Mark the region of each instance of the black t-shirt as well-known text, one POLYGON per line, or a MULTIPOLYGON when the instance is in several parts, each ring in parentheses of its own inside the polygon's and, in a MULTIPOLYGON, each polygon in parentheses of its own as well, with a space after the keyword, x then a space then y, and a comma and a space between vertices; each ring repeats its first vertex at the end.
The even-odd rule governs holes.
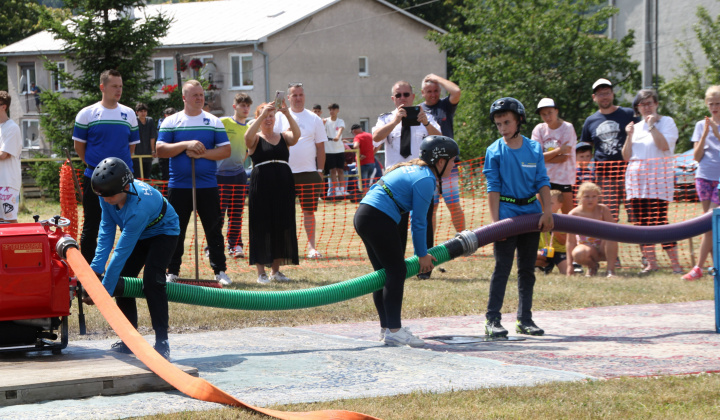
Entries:
POLYGON ((436 104, 431 107, 427 105, 423 101, 422 105, 426 113, 430 113, 438 123, 440 127, 442 135, 449 137, 454 139, 453 123, 454 115, 458 104, 451 104, 449 95, 444 98, 439 100, 436 104))
POLYGON ((618 107, 618 109, 610 114, 602 114, 599 110, 590 116, 585 120, 581 135, 580 142, 587 142, 593 144, 595 152, 594 155, 596 161, 618 161, 623 160, 622 155, 622 148, 625 142, 627 136, 625 128, 629 123, 636 120, 632 109, 623 107, 618 107))
POLYGON ((148 155, 152 154, 150 139, 153 138, 157 139, 157 129, 155 123, 151 117, 146 117, 146 122, 144 125, 138 118, 138 127, 140 139, 140 143, 136 144, 135 151, 135 155, 148 155))

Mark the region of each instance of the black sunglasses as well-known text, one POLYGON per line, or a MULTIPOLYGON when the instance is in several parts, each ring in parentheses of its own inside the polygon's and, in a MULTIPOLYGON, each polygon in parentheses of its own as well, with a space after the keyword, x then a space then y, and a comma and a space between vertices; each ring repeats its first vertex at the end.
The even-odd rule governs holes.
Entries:
POLYGON ((397 93, 393 96, 396 98, 406 97, 406 98, 410 96, 413 93, 407 92, 403 92, 401 93, 397 93))

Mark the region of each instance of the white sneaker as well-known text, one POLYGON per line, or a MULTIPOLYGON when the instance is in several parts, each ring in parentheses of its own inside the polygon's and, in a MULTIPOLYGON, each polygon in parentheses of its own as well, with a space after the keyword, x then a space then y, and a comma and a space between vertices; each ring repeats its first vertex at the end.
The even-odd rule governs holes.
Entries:
POLYGON ((223 270, 215 275, 215 280, 219 282, 221 285, 225 286, 229 285, 233 282, 232 281, 223 270))
POLYGON ((271 280, 267 275, 266 273, 263 273, 258 276, 257 282, 261 284, 267 284, 271 282, 271 280))
POLYGON ((283 274, 283 273, 279 271, 271 275, 271 279, 272 281, 283 282, 288 282, 292 280, 290 279, 283 274))
POLYGON ((229 250, 229 255, 233 257, 234 258, 244 258, 245 256, 242 246, 238 245, 237 245, 229 250))
POLYGON ((205 246, 203 251, 206 258, 209 258, 210 256, 210 254, 209 247, 205 246))
POLYGON ((166 273, 166 282, 169 283, 173 283, 178 279, 178 275, 169 273, 166 273))
POLYGON ((400 346, 405 345, 418 348, 425 346, 425 342, 421 339, 415 336, 406 328, 401 328, 396 332, 392 332, 388 328, 385 333, 384 339, 385 345, 396 346, 400 346))
POLYGON ((380 328, 379 340, 377 341, 384 341, 385 336, 387 329, 385 328, 380 328))
POLYGON ((317 251, 316 249, 309 250, 307 258, 310 259, 320 259, 322 258, 322 254, 317 251))

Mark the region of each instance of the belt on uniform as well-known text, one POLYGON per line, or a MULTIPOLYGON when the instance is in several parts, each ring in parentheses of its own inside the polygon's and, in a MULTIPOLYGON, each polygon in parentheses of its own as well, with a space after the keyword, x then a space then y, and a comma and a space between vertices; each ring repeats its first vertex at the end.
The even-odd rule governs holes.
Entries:
POLYGON ((283 160, 270 160, 255 164, 254 163, 254 167, 256 167, 271 163, 281 163, 285 164, 289 166, 288 162, 283 160))
POLYGON ((514 204, 522 206, 530 204, 536 201, 538 197, 534 195, 534 196, 522 199, 514 198, 515 197, 504 196, 500 195, 500 201, 514 204))
POLYGON ((163 204, 159 215, 145 227, 147 228, 145 229, 150 228, 160 222, 164 217, 167 210, 167 206, 168 204, 165 198, 163 198, 163 204))
POLYGON ((401 214, 404 214, 408 212, 407 210, 403 209, 403 208, 395 199, 393 194, 389 188, 387 187, 382 179, 380 179, 376 184, 380 185, 387 194, 396 205, 401 214))

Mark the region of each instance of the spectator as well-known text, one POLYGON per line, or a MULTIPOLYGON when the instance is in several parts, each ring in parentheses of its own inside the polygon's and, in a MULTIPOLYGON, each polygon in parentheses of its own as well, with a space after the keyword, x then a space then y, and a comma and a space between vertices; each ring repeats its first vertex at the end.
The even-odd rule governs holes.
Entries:
POLYGON ((0 91, 0 205, 2 205, 2 213, 0 216, 0 220, 9 223, 17 223, 18 208, 22 181, 20 155, 22 151, 22 145, 21 131, 19 127, 8 115, 11 102, 11 97, 7 91, 0 91))
POLYGON ((336 196, 341 197, 347 195, 345 184, 344 174, 345 160, 345 148, 342 138, 345 128, 345 124, 343 120, 338 118, 339 106, 337 103, 333 103, 328 106, 330 117, 325 119, 324 122, 327 138, 325 145, 325 172, 330 176, 330 187, 327 194, 328 197, 336 196))
POLYGON ((318 117, 322 118, 322 106, 319 104, 315 104, 312 109, 312 112, 316 114, 318 117))
POLYGON ((40 96, 41 90, 35 83, 31 83, 30 93, 33 95, 36 107, 36 109, 39 109, 41 105, 41 100, 40 96))
MULTIPOLYGON (((425 342, 402 327, 401 314, 404 283, 407 273, 404 257, 405 243, 406 239, 401 237, 397 227, 401 220, 401 214, 411 210, 421 215, 427 213, 436 184, 442 176, 448 176, 454 164, 454 158, 459 152, 458 146, 452 139, 442 136, 429 136, 424 139, 420 146, 422 158, 399 163, 389 169, 382 179, 375 184, 361 202, 354 217, 354 225, 365 246, 374 270, 385 269, 386 278, 383 289, 373 292, 373 298, 380 321, 380 338, 386 345, 420 347, 424 346, 425 342)), ((424 230, 429 227, 425 218, 412 218, 413 242, 418 259, 420 272, 427 272, 432 269, 435 259, 427 250, 424 230)))
MULTIPOLYGON (((488 201, 492 222, 524 214, 542 213, 538 223, 538 230, 545 232, 551 231, 554 223, 550 201, 549 179, 545 169, 543 154, 540 145, 520 134, 521 127, 526 121, 526 113, 523 104, 514 98, 507 97, 496 100, 490 107, 490 118, 503 136, 487 148, 483 173, 487 180, 488 201), (539 193, 542 208, 537 199, 539 193)), ((486 315, 485 334, 492 337, 506 337, 508 332, 501 324, 501 313, 507 283, 517 251, 519 305, 517 312, 516 333, 541 336, 545 332, 532 321, 532 302, 535 277, 534 272, 540 233, 536 231, 508 237, 494 243, 495 267, 490 280, 490 289, 486 315)))
POLYGON ((282 133, 274 132, 276 108, 273 103, 262 104, 256 108, 256 117, 244 136, 247 148, 254 165, 249 192, 249 227, 250 246, 249 265, 256 265, 258 276, 257 283, 265 284, 274 281, 290 281, 280 270, 280 265, 299 264, 295 217, 295 187, 293 174, 288 163, 290 155, 289 148, 296 144, 301 135, 300 127, 290 115, 284 100, 279 111, 286 115, 290 129, 282 133), (265 266, 271 267, 270 278, 265 272, 265 266))
POLYGON ((599 110, 585 120, 580 141, 593 144, 595 152, 595 175, 600 188, 603 192, 604 200, 617 221, 619 206, 625 195, 623 179, 624 179, 626 163, 622 160, 622 150, 626 137, 626 125, 635 120, 633 109, 616 106, 613 102, 614 98, 613 85, 609 80, 601 78, 592 85, 593 101, 597 103, 599 110))
MULTIPOLYGON (((678 130, 673 119, 667 116, 662 116, 657 113, 658 105, 658 97, 656 91, 649 89, 643 89, 637 95, 633 103, 633 108, 642 118, 639 123, 630 122, 626 127, 627 139, 622 150, 623 158, 629 161, 626 172, 625 185, 627 203, 633 217, 634 224, 644 226, 668 225, 668 213, 669 203, 673 201, 674 189, 673 154, 678 136, 678 130)), ((654 244, 639 245, 646 263, 639 275, 645 275, 658 270, 654 244)), ((675 274, 683 274, 678 259, 677 242, 662 244, 670 260, 675 274)))
POLYGON ((373 182, 376 170, 374 149, 371 134, 364 132, 359 124, 354 124, 351 128, 351 132, 354 136, 353 145, 353 149, 360 149, 360 162, 361 168, 360 172, 363 183, 363 189, 366 193, 367 190, 373 182))
POLYGON ((96 166, 104 159, 110 157, 121 158, 132 171, 133 166, 131 156, 140 140, 136 115, 132 109, 119 103, 123 87, 122 75, 116 70, 105 70, 100 76, 101 101, 84 108, 77 114, 73 131, 74 148, 77 154, 86 165, 83 181, 83 224, 81 236, 81 252, 88 263, 93 262, 102 212, 99 201, 91 189, 91 177, 96 166))
MULTIPOLYGON (((111 296, 116 296, 117 306, 127 318, 134 328, 138 329, 138 316, 135 298, 122 297, 124 289, 124 277, 137 277, 143 271, 143 292, 146 298, 155 335, 155 350, 166 359, 170 359, 170 348, 168 338, 169 318, 165 271, 176 245, 180 229, 177 214, 159 192, 146 183, 133 179, 132 172, 121 159, 109 158, 103 160, 95 169, 91 180, 93 196, 97 198, 102 208, 102 220, 99 231, 98 246, 90 268, 102 278, 102 284, 111 296), (119 226, 121 233, 112 257, 106 267, 115 239, 116 231, 119 226)), ((111 346, 111 350, 123 353, 132 352, 121 340, 111 346)), ((92 300, 87 296, 84 301, 92 305, 92 300)))
MULTIPOLYGON (((169 158, 159 158, 158 161, 160 166, 161 174, 161 179, 164 181, 169 181, 170 174, 169 169, 169 158)), ((165 118, 169 117, 177 112, 175 108, 169 107, 163 111, 163 117, 159 119, 157 126, 157 131, 159 131, 161 125, 165 118)), ((157 153, 154 155, 157 156, 157 153)))
POLYGON ((253 100, 244 91, 235 95, 233 106, 234 112, 233 116, 220 118, 225 128, 231 145, 231 157, 217 162, 217 181, 219 186, 221 221, 221 225, 227 212, 228 218, 227 240, 228 244, 228 254, 235 258, 241 258, 245 256, 241 234, 244 208, 247 191, 247 174, 244 167, 244 162, 247 156, 247 151, 244 136, 248 128, 247 120, 253 100))
MULTIPOLYGON (((455 83, 434 74, 429 74, 422 80, 421 91, 424 101, 421 105, 427 114, 431 114, 438 123, 442 134, 447 137, 454 138, 453 122, 455 112, 461 96, 461 90, 455 83), (440 100, 441 87, 447 91, 448 96, 440 100)), ((458 232, 465 230, 465 220, 459 197, 459 157, 456 157, 452 174, 447 178, 442 179, 443 199, 451 215, 453 225, 458 232)), ((432 220, 433 231, 436 231, 436 220, 440 194, 436 192, 434 196, 432 220)))
MULTIPOLYGON (((431 115, 425 113, 422 107, 417 107, 417 118, 407 118, 409 109, 414 109, 413 104, 415 96, 411 85, 405 81, 398 81, 393 85, 391 98, 396 108, 391 112, 380 115, 373 131, 373 140, 375 148, 385 143, 385 167, 388 168, 398 163, 405 162, 418 158, 420 152, 419 148, 423 138, 429 135, 441 135, 439 126, 431 115)), ((409 213, 404 213, 398 226, 401 237, 407 243, 407 237, 409 213)), ((426 229, 428 249, 433 246, 434 241, 432 228, 426 229)), ((427 217, 428 226, 432 226, 433 204, 428 209, 427 217)), ((419 278, 429 278, 430 273, 420 273, 419 278)))
POLYGON ((576 165, 574 149, 577 143, 577 137, 573 125, 559 118, 559 109, 552 98, 542 98, 538 104, 536 111, 544 121, 533 128, 532 139, 539 142, 542 146, 547 171, 551 184, 551 190, 560 190, 564 196, 562 201, 563 205, 562 212, 566 214, 573 208, 573 185, 575 181, 576 165))
MULTIPOLYGON (((318 204, 318 198, 322 189, 323 181, 322 174, 325 163, 325 148, 323 144, 327 139, 322 120, 308 110, 304 109, 305 101, 303 83, 290 83, 288 87, 287 98, 290 104, 290 114, 297 123, 301 130, 301 136, 298 140, 296 145, 290 149, 289 165, 293 172, 296 190, 297 190, 303 215, 303 220, 308 240, 308 258, 313 259, 322 258, 322 254, 316 249, 315 234, 315 214, 318 204)), ((290 129, 290 122, 282 113, 276 121, 276 131, 286 131, 290 129)))
POLYGON ((591 167, 592 159, 592 144, 584 142, 578 142, 575 150, 576 154, 576 178, 575 185, 576 189, 584 182, 595 182, 595 178, 593 168, 591 167))
MULTIPOLYGON (((570 277, 574 272, 573 265, 574 261, 589 268, 585 276, 593 276, 597 274, 600 261, 607 261, 607 277, 614 277, 614 265, 610 261, 617 261, 618 247, 616 242, 598 239, 581 235, 567 235, 566 255, 568 264, 566 273, 570 277)), ((617 223, 608 206, 600 203, 601 190, 595 183, 586 182, 580 186, 577 197, 578 206, 571 210, 570 215, 604 221, 613 223, 617 223)))
POLYGON ((232 282, 226 273, 226 264, 219 195, 216 176, 217 166, 216 161, 222 160, 231 156, 231 147, 224 127, 218 118, 204 111, 204 90, 197 80, 188 80, 182 87, 182 96, 185 107, 182 111, 166 118, 161 125, 157 146, 157 156, 170 158, 170 178, 168 186, 168 199, 178 214, 180 226, 180 233, 178 242, 168 268, 167 281, 172 282, 177 279, 181 265, 186 231, 193 209, 193 189, 196 195, 197 213, 202 223, 209 249, 210 264, 215 274, 215 279, 223 285, 228 285, 232 282), (192 167, 194 161, 195 179, 193 179, 192 167))
MULTIPOLYGON (((146 104, 142 103, 138 103, 135 108, 138 121, 138 128, 140 139, 140 143, 136 145, 134 155, 152 155, 153 159, 157 157, 156 151, 157 127, 152 118, 148 116, 148 108, 146 104)), ((150 179, 151 175, 152 159, 143 157, 141 166, 139 158, 133 158, 134 175, 135 179, 142 178, 150 179), (142 172, 140 169, 142 165, 142 172)))
MULTIPOLYGON (((705 102, 711 115, 696 123, 692 139, 694 152, 693 157, 698 163, 698 168, 695 173, 695 183, 697 194, 702 206, 703 213, 718 207, 718 181, 720 177, 720 133, 718 129, 720 122, 720 86, 711 86, 706 90, 705 102)), ((696 280, 702 277, 702 269, 713 248, 712 239, 712 232, 708 232, 702 237, 697 264, 682 278, 689 281, 696 280)))
MULTIPOLYGON (((535 266, 540 269, 545 274, 551 273, 554 267, 557 267, 560 273, 566 273, 567 269, 566 254, 566 234, 558 232, 545 232, 540 234, 539 249, 535 266)), ((553 213, 558 213, 562 208, 565 197, 562 191, 558 190, 551 190, 551 207, 553 213)))

